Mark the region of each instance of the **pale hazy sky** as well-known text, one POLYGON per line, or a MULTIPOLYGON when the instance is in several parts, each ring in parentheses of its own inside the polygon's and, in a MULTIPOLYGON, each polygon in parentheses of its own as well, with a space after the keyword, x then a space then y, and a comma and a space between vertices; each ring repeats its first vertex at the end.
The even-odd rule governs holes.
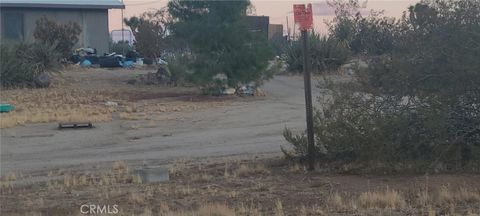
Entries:
MULTIPOLYGON (((296 1, 288 0, 250 0, 255 8, 255 15, 260 15, 269 16, 271 24, 284 24, 284 30, 286 33, 287 16, 291 31, 293 32, 293 16, 292 12, 293 4, 312 3, 314 14, 314 24, 316 31, 325 33, 326 31, 325 21, 331 18, 332 10, 327 7, 324 0, 316 0, 306 1, 300 0, 296 1)), ((408 6, 418 2, 418 0, 368 0, 366 11, 372 10, 384 10, 387 16, 397 17, 401 16, 402 12, 406 10, 408 6)), ((135 16, 149 10, 154 10, 166 6, 168 0, 123 0, 126 5, 125 13, 125 17, 135 16)), ((109 22, 110 30, 116 30, 121 29, 121 10, 115 9, 117 10, 110 10, 109 15, 110 20, 109 22)), ((360 0, 360 2, 364 2, 366 0, 360 0)))

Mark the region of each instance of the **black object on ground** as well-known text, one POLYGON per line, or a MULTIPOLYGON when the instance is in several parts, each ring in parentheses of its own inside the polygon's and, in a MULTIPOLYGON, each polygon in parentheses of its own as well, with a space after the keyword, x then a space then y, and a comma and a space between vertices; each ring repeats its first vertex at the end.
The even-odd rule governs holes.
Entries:
POLYGON ((93 124, 90 122, 68 122, 64 123, 59 123, 58 128, 61 129, 74 128, 72 129, 83 128, 93 128, 93 124))
POLYGON ((83 61, 83 57, 77 54, 73 55, 72 55, 69 60, 74 64, 76 64, 82 61, 83 61))
POLYGON ((97 56, 85 56, 84 59, 88 60, 93 64, 99 64, 99 57, 97 56))
POLYGON ((152 65, 153 63, 153 59, 151 58, 144 58, 143 61, 144 64, 148 65, 152 65))
POLYGON ((100 67, 108 68, 121 67, 120 61, 122 60, 118 58, 120 57, 110 56, 101 56, 103 57, 99 57, 99 61, 100 67))

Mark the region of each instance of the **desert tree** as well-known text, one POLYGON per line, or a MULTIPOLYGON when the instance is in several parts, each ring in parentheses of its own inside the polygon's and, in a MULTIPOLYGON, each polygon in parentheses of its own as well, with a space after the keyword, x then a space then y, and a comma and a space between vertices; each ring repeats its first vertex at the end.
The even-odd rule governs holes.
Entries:
POLYGON ((175 0, 169 2, 168 6, 169 12, 173 19, 171 30, 173 37, 182 41, 188 48, 188 54, 190 58, 188 65, 192 72, 192 81, 200 85, 208 85, 213 82, 212 78, 218 74, 224 74, 228 79, 229 86, 236 86, 243 83, 247 83, 264 78, 264 72, 268 65, 268 61, 272 56, 272 52, 266 38, 262 38, 258 32, 250 31, 246 22, 247 11, 250 7, 250 2, 245 0, 233 1, 179 1, 175 0))

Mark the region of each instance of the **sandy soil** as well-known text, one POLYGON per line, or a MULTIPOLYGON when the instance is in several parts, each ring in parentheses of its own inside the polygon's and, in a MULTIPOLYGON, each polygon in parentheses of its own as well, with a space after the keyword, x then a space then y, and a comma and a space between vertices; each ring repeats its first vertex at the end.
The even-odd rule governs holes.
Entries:
POLYGON ((82 215, 80 209, 82 205, 117 205, 119 215, 201 215, 205 216, 262 215, 424 215, 480 215, 480 176, 463 174, 451 175, 410 175, 394 176, 338 174, 320 171, 306 172, 303 167, 297 164, 289 164, 283 158, 248 157, 205 159, 198 161, 176 161, 167 169, 171 180, 164 182, 143 182, 135 178, 123 162, 114 163, 111 169, 98 169, 85 172, 62 170, 54 170, 49 173, 49 178, 56 179, 21 187, 14 182, 21 181, 23 177, 11 177, 11 185, 3 184, 0 191, 1 211, 3 215, 82 215))
MULTIPOLYGON (((10 90, 2 92, 2 99, 14 101, 19 109, 12 114, 27 118, 19 126, 1 129, 0 162, 0 215, 83 215, 79 209, 85 204, 117 206, 120 215, 328 215, 480 215, 480 176, 467 174, 382 176, 378 175, 356 175, 326 171, 306 172, 301 165, 289 163, 281 158, 280 145, 287 145, 282 136, 283 128, 288 127, 298 131, 304 128, 304 110, 303 81, 301 76, 277 76, 263 87, 267 97, 244 98, 234 97, 203 97, 194 88, 129 85, 124 82, 149 70, 81 70, 76 69, 63 73, 54 87, 41 90, 10 90), (57 130, 57 122, 77 113, 81 112, 80 118, 92 119, 96 128, 88 129, 57 130), (165 182, 145 182, 134 170, 158 166, 165 167, 170 179, 165 182), (119 106, 107 107, 105 101, 115 101, 119 106), (50 114, 44 115, 41 110, 49 110, 50 114), (46 122, 32 124, 28 122, 46 122)), ((2 114, 2 121, 13 117, 2 114)))
MULTIPOLYGON (((94 123, 95 129, 57 130, 57 121, 49 121, 49 123, 29 124, 12 128, 1 129, 1 173, 3 177, 10 172, 28 172, 75 166, 84 167, 121 160, 140 163, 144 162, 161 163, 181 158, 204 157, 218 157, 228 155, 265 153, 269 152, 280 153, 280 145, 285 144, 281 133, 286 126, 300 131, 304 124, 303 79, 299 76, 279 76, 266 83, 263 88, 268 96, 251 98, 209 97, 200 96, 195 89, 129 85, 123 82, 145 71, 90 69, 72 71, 62 74, 61 82, 50 90, 55 91, 95 91, 90 97, 102 95, 103 101, 74 101, 71 106, 86 106, 94 103, 86 109, 108 109, 105 115, 110 115, 112 121, 94 123), (104 105, 107 100, 118 102, 119 106, 113 109, 104 105)), ((2 97, 22 96, 24 89, 2 92, 2 97)), ((47 98, 50 104, 63 104, 61 99, 47 98)), ((61 112, 76 114, 67 108, 61 112)), ((43 106, 31 104, 32 109, 43 106)), ((59 112, 59 108, 52 108, 53 112, 59 112)), ((22 108, 18 101, 16 106, 22 108)))

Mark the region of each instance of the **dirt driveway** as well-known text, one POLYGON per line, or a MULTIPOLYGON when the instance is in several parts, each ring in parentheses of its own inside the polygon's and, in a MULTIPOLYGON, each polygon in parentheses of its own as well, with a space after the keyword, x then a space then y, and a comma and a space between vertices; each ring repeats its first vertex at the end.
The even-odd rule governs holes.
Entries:
POLYGON ((212 107, 207 109, 191 110, 157 113, 146 120, 125 120, 114 116, 113 121, 96 123, 94 129, 56 130, 57 123, 30 124, 13 128, 1 129, 1 172, 2 176, 9 172, 21 172, 26 173, 34 171, 49 170, 56 168, 91 167, 114 161, 127 161, 131 163, 165 163, 176 159, 202 157, 216 157, 230 155, 272 153, 280 153, 280 146, 286 144, 282 136, 282 132, 285 127, 301 130, 304 126, 304 111, 303 80, 301 76, 278 76, 266 83, 263 88, 268 96, 248 99, 243 98, 230 100, 226 105, 212 107))

